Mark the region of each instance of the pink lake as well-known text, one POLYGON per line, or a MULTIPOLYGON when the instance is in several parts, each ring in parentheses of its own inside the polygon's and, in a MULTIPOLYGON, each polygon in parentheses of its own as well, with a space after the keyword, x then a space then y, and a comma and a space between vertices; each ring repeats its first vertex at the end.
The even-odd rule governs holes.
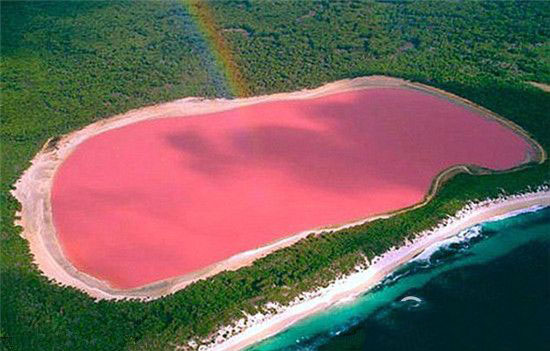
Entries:
POLYGON ((100 134, 80 144, 61 166, 55 176, 51 199, 55 228, 64 253, 77 269, 107 282, 115 288, 132 288, 196 271, 241 252, 255 248, 304 230, 341 223, 409 206, 422 200, 436 175, 447 168, 459 164, 473 164, 497 170, 509 169, 521 163, 532 150, 525 140, 497 122, 482 117, 471 110, 423 92, 397 88, 381 88, 334 94, 314 99, 270 102, 202 116, 160 119, 137 123, 100 134))

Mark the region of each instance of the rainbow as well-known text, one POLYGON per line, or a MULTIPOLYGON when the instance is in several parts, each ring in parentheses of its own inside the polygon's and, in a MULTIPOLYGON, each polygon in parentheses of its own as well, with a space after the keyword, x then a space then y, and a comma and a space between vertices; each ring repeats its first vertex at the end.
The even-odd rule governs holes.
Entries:
POLYGON ((251 95, 251 91, 246 83, 242 74, 234 60, 230 47, 225 39, 221 34, 214 20, 214 16, 206 3, 199 0, 184 0, 183 2, 205 40, 216 61, 216 64, 223 73, 229 87, 230 92, 235 96, 243 97, 251 95))

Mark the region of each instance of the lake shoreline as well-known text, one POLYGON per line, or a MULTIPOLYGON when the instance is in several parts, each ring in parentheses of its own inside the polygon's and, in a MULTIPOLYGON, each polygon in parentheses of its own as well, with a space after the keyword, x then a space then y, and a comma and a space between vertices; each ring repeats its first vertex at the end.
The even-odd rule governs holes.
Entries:
MULTIPOLYGON (((301 99, 309 99, 335 93, 364 89, 386 87, 397 87, 420 90, 426 93, 440 96, 450 101, 478 111, 482 116, 495 120, 516 132, 533 146, 534 154, 526 162, 542 162, 547 158, 544 149, 524 131, 513 123, 498 116, 483 108, 452 94, 422 84, 410 82, 402 79, 380 76, 372 76, 343 80, 327 84, 315 89, 248 98, 229 100, 224 99, 208 100, 197 98, 188 98, 135 110, 94 123, 82 129, 58 138, 51 139, 35 157, 31 165, 17 182, 13 194, 22 205, 17 223, 23 227, 22 236, 28 240, 34 262, 47 277, 60 284, 74 287, 97 299, 130 299, 150 300, 171 294, 198 280, 210 277, 225 270, 234 270, 250 265, 253 261, 279 249, 289 246, 313 233, 320 233, 329 230, 337 230, 360 224, 379 218, 385 218, 423 206, 432 198, 442 184, 456 173, 465 172, 475 174, 493 172, 483 169, 477 169, 468 165, 459 165, 446 169, 434 178, 431 188, 422 201, 413 206, 328 228, 320 228, 284 236, 274 242, 241 253, 192 273, 157 282, 134 289, 125 290, 113 288, 107 282, 77 270, 65 256, 56 235, 51 208, 51 191, 56 171, 67 157, 85 140, 107 131, 143 121, 162 118, 195 116, 237 108, 270 101, 301 99)), ((515 169, 525 167, 521 165, 515 169)))

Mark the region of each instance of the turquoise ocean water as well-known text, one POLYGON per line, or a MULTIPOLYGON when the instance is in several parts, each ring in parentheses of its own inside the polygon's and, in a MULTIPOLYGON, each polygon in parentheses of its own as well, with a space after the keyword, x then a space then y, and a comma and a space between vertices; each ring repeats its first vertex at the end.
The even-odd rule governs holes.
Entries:
POLYGON ((334 307, 300 322, 285 331, 250 348, 246 351, 288 351, 437 350, 545 350, 550 344, 550 208, 544 208, 476 226, 422 254, 387 277, 382 283, 353 302, 334 307))

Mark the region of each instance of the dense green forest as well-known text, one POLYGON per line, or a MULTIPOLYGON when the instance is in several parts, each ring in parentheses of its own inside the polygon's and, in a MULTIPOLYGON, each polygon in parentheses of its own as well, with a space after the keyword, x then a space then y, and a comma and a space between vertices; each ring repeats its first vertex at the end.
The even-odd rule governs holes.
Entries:
MULTIPOLYGON (((353 268, 363 255, 372 258, 460 209, 468 200, 515 192, 550 181, 549 163, 506 174, 480 176, 460 175, 452 179, 427 206, 387 219, 330 234, 308 238, 234 272, 224 272, 165 298, 145 303, 132 301, 98 302, 73 289, 52 284, 32 264, 26 241, 19 236, 20 229, 13 225, 18 204, 8 191, 47 139, 82 127, 96 120, 140 106, 188 96, 232 96, 227 83, 187 6, 181 1, 29 1, 1 2, 1 124, 1 302, 0 339, 3 350, 171 350, 191 336, 203 336, 266 301, 287 302, 303 291, 326 283, 353 268)), ((255 94, 312 87, 338 79, 377 74, 396 76, 436 86, 469 99, 521 125, 549 151, 550 147, 550 96, 525 81, 550 82, 550 1, 450 2, 286 1, 213 1, 207 3, 250 90, 255 94)))

